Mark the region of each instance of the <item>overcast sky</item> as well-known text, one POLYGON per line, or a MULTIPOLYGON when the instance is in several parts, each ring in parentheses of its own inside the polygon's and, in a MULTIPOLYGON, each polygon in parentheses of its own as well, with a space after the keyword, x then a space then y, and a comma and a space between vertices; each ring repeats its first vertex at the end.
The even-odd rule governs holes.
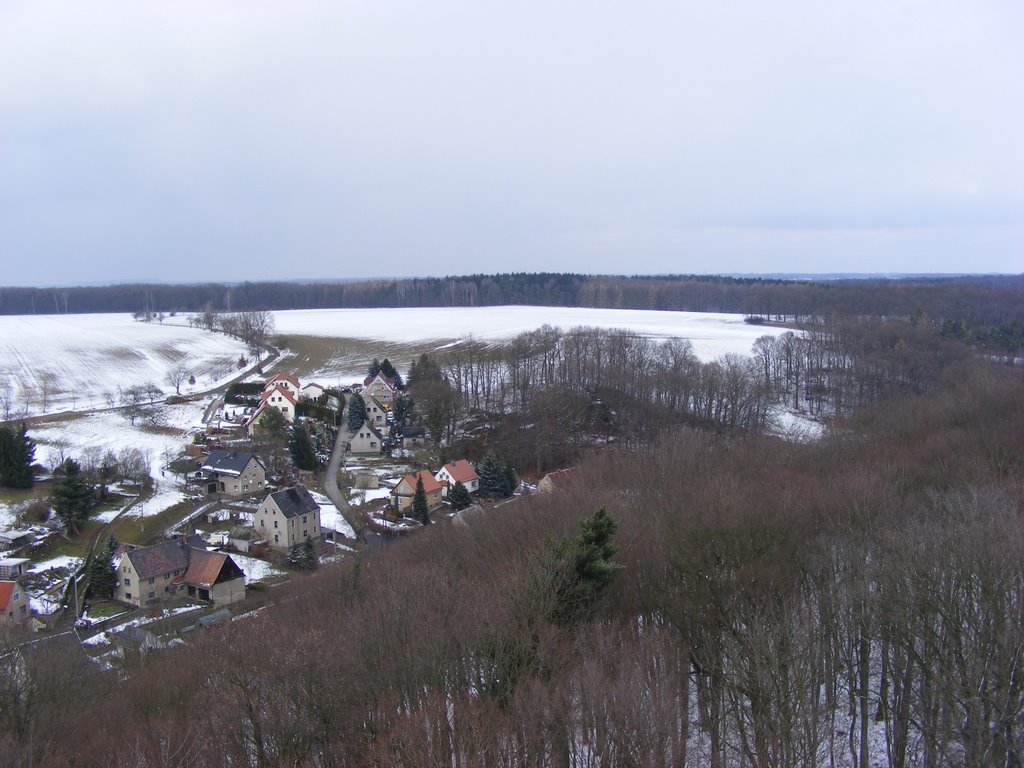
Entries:
POLYGON ((504 271, 574 271, 595 273, 856 272, 1023 272, 1024 256, 1024 4, 1018 0, 938 2, 812 0, 652 2, 641 0, 342 2, 0 0, 0 285, 20 285, 143 280, 207 281, 463 274, 504 271))

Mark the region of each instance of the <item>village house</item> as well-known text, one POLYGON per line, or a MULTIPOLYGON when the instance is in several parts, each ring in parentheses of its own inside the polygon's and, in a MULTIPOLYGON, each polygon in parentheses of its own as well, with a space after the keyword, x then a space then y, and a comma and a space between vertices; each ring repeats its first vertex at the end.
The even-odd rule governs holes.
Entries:
POLYGON ((207 551, 200 536, 178 538, 152 546, 140 547, 129 545, 122 547, 120 559, 115 558, 117 581, 114 598, 139 607, 186 596, 225 605, 242 600, 245 596, 244 573, 226 553, 207 551))
POLYGON ((573 475, 573 468, 567 468, 550 472, 543 477, 538 483, 536 490, 539 493, 550 493, 566 485, 573 475))
POLYGON ((471 464, 465 458, 444 465, 435 475, 435 479, 443 485, 443 496, 447 498, 450 488, 460 481, 470 494, 479 491, 479 477, 471 464))
POLYGON ((369 376, 364 379, 361 394, 365 401, 375 397, 380 403, 390 407, 394 399, 397 389, 396 380, 379 373, 374 376, 369 376))
POLYGON ((387 425, 387 415, 390 409, 374 397, 364 398, 366 410, 367 419, 379 432, 387 425))
POLYGON ((408 449, 425 446, 426 442, 426 428, 423 426, 404 426, 401 430, 401 443, 403 449, 408 449))
POLYGON ((0 621, 4 624, 21 624, 31 617, 27 596, 17 581, 0 581, 0 621))
POLYGON ((285 549, 308 540, 316 540, 320 538, 321 530, 320 507, 305 487, 300 484, 287 489, 268 495, 255 514, 254 519, 254 529, 272 548, 285 549))
POLYGON ((300 383, 298 378, 287 373, 281 372, 266 379, 264 386, 264 394, 275 387, 279 387, 284 390, 289 392, 293 397, 297 399, 300 393, 300 383))
POLYGON ((231 496, 240 496, 264 491, 266 484, 266 468, 255 454, 237 451, 213 450, 201 467, 203 488, 206 495, 220 493, 231 496))
POLYGON ((298 398, 291 391, 280 386, 276 385, 263 391, 260 404, 252 415, 247 425, 249 435, 255 434, 260 429, 260 420, 265 412, 270 408, 274 408, 281 412, 286 423, 291 423, 295 420, 298 398))
POLYGON ((301 398, 307 400, 318 400, 324 396, 327 390, 322 386, 316 383, 308 383, 302 387, 300 394, 301 398))
POLYGON ((410 510, 412 506, 418 479, 422 479, 424 492, 426 496, 428 508, 432 510, 442 505, 443 485, 427 470, 422 470, 414 474, 405 475, 391 492, 392 505, 397 514, 403 514, 410 510))
POLYGON ((384 440, 380 432, 368 422, 364 422, 364 424, 358 429, 349 442, 348 447, 349 452, 355 454, 378 454, 382 452, 384 440))

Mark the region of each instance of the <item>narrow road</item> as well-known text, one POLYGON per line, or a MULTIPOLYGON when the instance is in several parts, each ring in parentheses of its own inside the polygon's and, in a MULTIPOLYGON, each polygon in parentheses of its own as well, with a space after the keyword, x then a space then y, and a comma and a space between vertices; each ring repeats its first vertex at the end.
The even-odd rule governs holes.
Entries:
POLYGON ((338 511, 360 538, 364 538, 364 521, 353 513, 350 505, 345 499, 338 485, 337 478, 338 472, 343 465, 346 452, 346 447, 354 433, 347 428, 347 420, 349 399, 347 398, 339 420, 339 427, 336 439, 323 483, 325 493, 332 502, 338 511))

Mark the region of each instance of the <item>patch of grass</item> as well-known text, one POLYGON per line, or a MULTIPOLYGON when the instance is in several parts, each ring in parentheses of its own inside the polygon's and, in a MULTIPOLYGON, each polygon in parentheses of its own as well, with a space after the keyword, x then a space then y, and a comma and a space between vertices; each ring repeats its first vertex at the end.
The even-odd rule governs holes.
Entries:
POLYGON ((41 481, 34 484, 32 488, 24 489, 0 488, 0 504, 5 504, 14 505, 37 499, 43 499, 49 496, 50 493, 51 481, 41 481))
POLYGON ((90 598, 90 604, 88 613, 90 618, 94 620, 99 619, 103 619, 122 614, 130 610, 126 605, 112 601, 96 601, 90 598))
MULTIPOLYGON (((288 349, 294 353, 279 369, 276 363, 267 373, 286 369, 302 378, 314 373, 321 377, 333 373, 342 377, 340 384, 344 386, 354 383, 354 379, 362 377, 373 358, 383 359, 387 357, 404 376, 411 361, 424 352, 436 352, 437 342, 417 343, 395 342, 345 338, 328 338, 316 336, 288 335, 288 349)), ((325 380, 318 382, 326 386, 337 385, 338 381, 325 380)))
POLYGON ((144 518, 131 513, 121 517, 111 523, 111 532, 119 542, 142 544, 163 539, 163 532, 168 528, 196 509, 200 501, 184 500, 156 514, 146 514, 144 518))

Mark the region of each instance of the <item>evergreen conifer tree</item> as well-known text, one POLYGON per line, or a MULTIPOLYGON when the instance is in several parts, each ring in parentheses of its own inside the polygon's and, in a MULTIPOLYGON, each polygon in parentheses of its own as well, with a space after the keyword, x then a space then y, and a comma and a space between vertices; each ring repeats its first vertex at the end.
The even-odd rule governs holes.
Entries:
POLYGON ((548 602, 547 617, 551 622, 563 628, 570 628, 592 618, 602 596, 624 567, 612 561, 616 550, 610 541, 618 526, 602 507, 593 517, 582 521, 580 534, 575 538, 548 544, 548 564, 544 571, 546 582, 544 589, 549 592, 551 598, 548 602))
POLYGON ((355 431, 359 429, 366 420, 366 409, 365 402, 359 393, 353 393, 348 400, 348 410, 347 423, 349 431, 355 431))
POLYGON ((79 523, 85 519, 93 504, 94 490, 91 484, 86 481, 77 462, 68 458, 57 470, 58 478, 54 485, 52 498, 54 513, 66 529, 77 532, 79 523))
POLYGON ((35 443, 28 437, 26 425, 22 424, 20 431, 16 431, 12 428, 7 426, 0 427, 0 486, 15 488, 31 488, 34 480, 32 470, 35 452, 35 443))
POLYGON ((12 480, 12 487, 19 488, 31 488, 34 481, 32 470, 35 454, 35 443, 28 437, 27 428, 23 422, 15 441, 12 480))
POLYGON ((472 500, 469 491, 460 481, 457 481, 451 488, 448 493, 448 500, 453 509, 457 511, 467 508, 472 504, 472 500))
POLYGON ((511 496, 518 484, 515 470, 506 462, 490 451, 484 457, 480 464, 476 466, 476 471, 480 479, 480 492, 485 496, 502 498, 511 496))
POLYGON ((301 424, 296 423, 292 426, 289 448, 292 461, 296 468, 306 471, 312 471, 316 469, 317 463, 316 455, 309 434, 301 424))
POLYGON ((108 598, 112 597, 117 584, 117 578, 113 563, 113 557, 118 545, 117 539, 111 534, 103 546, 97 547, 92 556, 89 566, 89 587, 94 596, 108 598))
POLYGON ((429 516, 429 507, 424 488, 422 477, 418 476, 412 506, 413 518, 420 521, 424 525, 428 525, 430 521, 429 516))
POLYGON ((315 570, 318 566, 318 562, 314 546, 311 540, 307 540, 290 546, 287 558, 288 563, 293 567, 302 570, 315 570))

